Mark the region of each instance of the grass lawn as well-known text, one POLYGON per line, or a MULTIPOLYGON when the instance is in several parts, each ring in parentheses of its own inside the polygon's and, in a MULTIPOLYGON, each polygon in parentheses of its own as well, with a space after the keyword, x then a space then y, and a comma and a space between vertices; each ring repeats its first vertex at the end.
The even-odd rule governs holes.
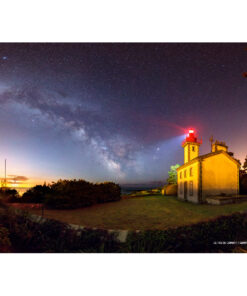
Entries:
MULTIPOLYGON (((79 209, 71 210, 45 210, 45 217, 56 219, 64 222, 81 225, 88 227, 95 227, 105 229, 137 229, 141 230, 148 229, 165 229, 171 227, 180 226, 207 220, 219 216, 247 210, 247 201, 242 203, 223 205, 199 205, 177 200, 176 197, 165 197, 161 195, 154 196, 150 196, 127 199, 116 202, 107 203, 79 209)), ((41 210, 37 209, 31 209, 30 211, 35 214, 41 215, 41 210)))

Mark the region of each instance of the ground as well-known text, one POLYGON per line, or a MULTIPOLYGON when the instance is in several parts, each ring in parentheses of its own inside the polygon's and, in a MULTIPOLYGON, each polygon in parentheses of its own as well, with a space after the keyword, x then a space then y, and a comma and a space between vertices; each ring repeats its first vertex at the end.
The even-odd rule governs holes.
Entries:
MULTIPOLYGON (((140 230, 149 229, 165 229, 172 227, 180 226, 207 220, 219 216, 247 210, 247 202, 224 205, 204 205, 194 204, 177 200, 177 197, 170 197, 159 195, 153 195, 155 196, 137 197, 121 200, 121 201, 95 205, 90 207, 72 210, 45 210, 45 217, 56 219, 64 222, 81 225, 89 227, 95 227, 105 229, 136 229, 140 230)), ((32 213, 41 215, 41 210, 37 209, 31 209, 32 213)))

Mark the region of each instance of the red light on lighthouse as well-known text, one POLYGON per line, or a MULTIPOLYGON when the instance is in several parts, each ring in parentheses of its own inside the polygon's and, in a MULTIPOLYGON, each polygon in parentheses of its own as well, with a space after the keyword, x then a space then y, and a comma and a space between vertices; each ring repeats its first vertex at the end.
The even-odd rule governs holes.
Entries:
POLYGON ((202 144, 202 140, 198 141, 197 138, 197 136, 194 129, 193 128, 189 128, 188 131, 187 135, 186 133, 186 137, 185 139, 182 143, 182 146, 186 144, 186 142, 195 143, 202 144))

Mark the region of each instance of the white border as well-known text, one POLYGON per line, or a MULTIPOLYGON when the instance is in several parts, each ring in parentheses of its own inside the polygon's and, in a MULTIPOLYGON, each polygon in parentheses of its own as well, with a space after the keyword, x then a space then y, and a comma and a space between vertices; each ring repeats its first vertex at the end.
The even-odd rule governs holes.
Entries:
POLYGON ((0 9, 1 13, 0 22, 0 40, 7 42, 61 42, 237 42, 246 41, 246 1, 240 0, 231 1, 211 0, 206 1, 190 0, 181 0, 165 1, 155 0, 151 1, 143 0, 86 0, 75 0, 67 1, 49 0, 37 1, 25 0, 19 1, 8 0, 1 3, 0 9))
MULTIPOLYGON (((22 0, 18 1, 9 0, 1 2, 0 33, 0 41, 5 42, 242 42, 246 41, 246 1, 213 1, 183 0, 163 1, 136 1, 132 0, 118 1, 96 0, 84 1, 57 1, 53 0, 33 1, 22 0)), ((122 255, 112 254, 108 255, 92 254, 88 255, 82 254, 69 255, 49 254, 31 255, 1 254, 0 258, 1 262, 0 273, 2 295, 60 295, 130 295, 213 295, 238 295, 245 290, 245 276, 246 256, 235 254, 188 255, 160 254, 147 255, 139 254, 122 255)))
POLYGON ((1 263, 0 275, 1 281, 1 293, 6 296, 13 295, 34 295, 38 296, 51 295, 88 295, 116 295, 120 296, 133 295, 170 295, 194 295, 198 296, 219 295, 242 295, 242 291, 245 291, 245 282, 246 256, 225 254, 184 255, 178 254, 103 254, 69 254, 60 254, 20 255, 13 254, 0 257, 1 263))

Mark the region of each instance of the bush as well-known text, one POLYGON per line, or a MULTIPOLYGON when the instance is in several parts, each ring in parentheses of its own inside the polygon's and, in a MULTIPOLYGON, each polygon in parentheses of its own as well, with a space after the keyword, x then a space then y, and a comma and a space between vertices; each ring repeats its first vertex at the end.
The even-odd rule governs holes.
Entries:
POLYGON ((240 176, 240 194, 247 194, 247 174, 243 174, 241 175, 240 176))
POLYGON ((112 201, 117 201, 121 199, 121 190, 120 186, 112 182, 107 182, 100 184, 96 184, 97 197, 97 201, 98 203, 102 203, 112 201))
POLYGON ((67 224, 52 220, 45 220, 39 223, 32 221, 27 213, 20 214, 16 214, 12 211, 5 210, 0 216, 0 244, 2 252, 10 251, 10 247, 17 252, 104 252, 153 253, 188 253, 223 252, 246 252, 246 246, 231 244, 231 242, 237 242, 246 241, 247 233, 247 213, 238 213, 228 216, 222 216, 207 222, 203 222, 192 225, 162 230, 151 230, 135 232, 135 231, 130 232, 125 243, 121 243, 117 241, 114 233, 110 233, 106 230, 84 229, 81 231, 70 229, 67 224))
POLYGON ((225 252, 232 252, 237 246, 233 244, 229 244, 229 242, 235 242, 246 241, 247 233, 247 214, 236 213, 230 216, 222 216, 211 221, 198 223, 193 225, 164 230, 152 230, 137 232, 131 232, 128 237, 126 245, 126 252, 135 252, 154 253, 158 252, 171 253, 192 253, 225 252))
POLYGON ((17 191, 18 190, 7 188, 1 188, 0 191, 0 193, 2 201, 7 202, 18 202, 18 201, 20 197, 17 191))
POLYGON ((83 180, 59 180, 58 182, 51 185, 51 194, 47 195, 45 200, 45 204, 48 208, 65 209, 70 209, 84 207, 93 205, 98 203, 102 203, 120 200, 121 198, 121 190, 120 186, 111 182, 107 182, 99 184, 95 184, 87 182, 83 180))
MULTIPOLYGON (((5 211, 5 213, 0 216, 0 222, 5 228, 0 227, 0 245, 1 243, 1 229, 4 229, 4 235, 2 240, 8 247, 8 241, 6 236, 9 232, 9 241, 12 245, 15 252, 26 252, 30 253, 45 252, 117 252, 120 248, 120 244, 115 239, 114 234, 110 234, 105 230, 99 230, 85 229, 79 233, 75 230, 69 228, 67 224, 53 220, 46 220, 40 223, 32 221, 27 213, 20 214, 16 214, 12 211, 5 211)), ((8 252, 4 248, 2 252, 8 252)))
POLYGON ((62 209, 71 209, 83 207, 90 206, 94 204, 107 202, 116 201, 121 199, 121 190, 120 186, 112 182, 108 182, 96 184, 91 183, 84 180, 60 180, 50 185, 38 185, 30 189, 23 194, 22 198, 18 200, 19 202, 30 203, 44 203, 47 208, 62 209))
POLYGON ((24 193, 19 201, 21 202, 28 203, 43 203, 46 195, 51 193, 51 188, 45 184, 43 185, 36 185, 36 186, 31 188, 24 193))
POLYGON ((11 250, 11 243, 9 237, 9 232, 7 228, 3 227, 0 224, 0 252, 10 252, 11 250))

